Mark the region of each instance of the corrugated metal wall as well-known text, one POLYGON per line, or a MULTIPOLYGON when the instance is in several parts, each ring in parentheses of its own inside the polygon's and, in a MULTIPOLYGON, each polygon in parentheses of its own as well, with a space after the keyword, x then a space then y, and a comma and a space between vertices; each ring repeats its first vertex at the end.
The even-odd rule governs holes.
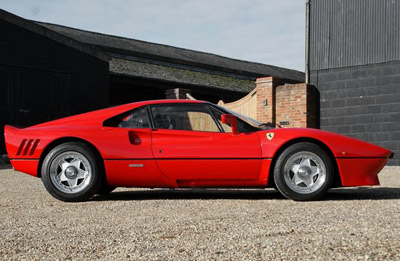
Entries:
POLYGON ((310 70, 320 70, 372 64, 400 60, 400 0, 311 0, 310 15, 310 70))

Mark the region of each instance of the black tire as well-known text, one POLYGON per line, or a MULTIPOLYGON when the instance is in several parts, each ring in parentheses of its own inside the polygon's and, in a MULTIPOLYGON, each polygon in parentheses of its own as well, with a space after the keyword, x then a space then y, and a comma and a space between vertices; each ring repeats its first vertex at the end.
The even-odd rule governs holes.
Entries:
POLYGON ((71 202, 84 201, 88 199, 98 192, 102 183, 103 177, 102 169, 98 158, 91 148, 84 143, 76 142, 69 142, 57 146, 48 153, 44 159, 42 166, 41 173, 42 181, 47 191, 54 197, 62 201, 71 202))
POLYGON ((330 157, 322 148, 315 144, 306 142, 301 142, 290 146, 283 151, 279 156, 276 161, 273 174, 276 187, 285 197, 298 201, 305 201, 316 200, 322 197, 329 189, 332 185, 334 174, 334 166, 330 157))

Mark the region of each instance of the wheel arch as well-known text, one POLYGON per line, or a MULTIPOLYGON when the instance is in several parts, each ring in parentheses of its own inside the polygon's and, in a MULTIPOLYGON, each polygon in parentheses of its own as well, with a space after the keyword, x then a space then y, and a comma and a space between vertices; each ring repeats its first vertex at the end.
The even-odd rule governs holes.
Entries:
POLYGON ((82 143, 88 146, 95 154, 99 161, 100 167, 105 176, 105 168, 103 158, 96 146, 95 146, 90 142, 84 139, 75 137, 63 137, 55 140, 48 144, 41 154, 39 161, 37 172, 37 177, 41 178, 41 172, 43 161, 50 151, 59 145, 70 142, 77 142, 82 143))
POLYGON ((329 156, 332 161, 334 168, 334 178, 333 182, 332 187, 340 187, 342 183, 341 184, 341 179, 336 159, 333 153, 329 147, 324 143, 317 139, 303 137, 305 138, 298 138, 288 141, 285 143, 278 149, 273 157, 270 168, 269 167, 268 180, 268 187, 273 187, 274 181, 274 177, 273 173, 277 159, 282 152, 290 146, 298 143, 305 142, 311 143, 317 145, 323 149, 329 156))

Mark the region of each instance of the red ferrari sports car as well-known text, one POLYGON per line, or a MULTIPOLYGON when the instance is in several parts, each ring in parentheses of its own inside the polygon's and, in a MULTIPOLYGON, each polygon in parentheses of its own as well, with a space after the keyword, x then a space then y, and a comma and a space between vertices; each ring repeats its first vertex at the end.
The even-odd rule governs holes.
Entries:
POLYGON ((229 110, 207 102, 180 100, 160 100, 133 103, 73 116, 21 129, 10 126, 5 126, 5 137, 8 154, 14 169, 41 178, 45 187, 52 196, 63 201, 84 201, 96 194, 107 194, 117 187, 180 188, 241 187, 256 187, 260 188, 275 187, 285 196, 294 200, 315 200, 324 195, 330 187, 348 186, 379 185, 378 174, 392 154, 390 150, 352 138, 316 129, 296 128, 274 128, 229 110))

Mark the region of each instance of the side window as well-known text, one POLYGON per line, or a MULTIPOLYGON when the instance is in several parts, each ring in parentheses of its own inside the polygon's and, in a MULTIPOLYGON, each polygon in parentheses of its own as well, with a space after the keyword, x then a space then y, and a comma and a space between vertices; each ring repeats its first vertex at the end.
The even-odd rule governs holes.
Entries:
POLYGON ((194 131, 213 132, 220 132, 219 128, 214 120, 207 107, 202 105, 154 105, 151 107, 152 115, 154 120, 155 128, 165 129, 184 130, 194 131))
POLYGON ((232 131, 231 126, 227 124, 223 123, 222 124, 221 118, 222 112, 219 111, 211 107, 211 110, 214 116, 222 127, 224 131, 224 132, 229 133, 233 132, 232 131))
MULTIPOLYGON (((257 129, 251 126, 240 119, 238 118, 237 126, 239 133, 248 133, 256 131, 257 129)), ((221 121, 221 115, 224 114, 220 111, 212 107, 211 106, 211 110, 214 116, 218 121, 222 127, 225 132, 232 132, 231 127, 231 126, 227 124, 223 124, 221 121)))
POLYGON ((126 128, 150 128, 149 120, 148 117, 147 112, 145 107, 143 107, 135 110, 125 117, 118 123, 117 127, 126 128))

